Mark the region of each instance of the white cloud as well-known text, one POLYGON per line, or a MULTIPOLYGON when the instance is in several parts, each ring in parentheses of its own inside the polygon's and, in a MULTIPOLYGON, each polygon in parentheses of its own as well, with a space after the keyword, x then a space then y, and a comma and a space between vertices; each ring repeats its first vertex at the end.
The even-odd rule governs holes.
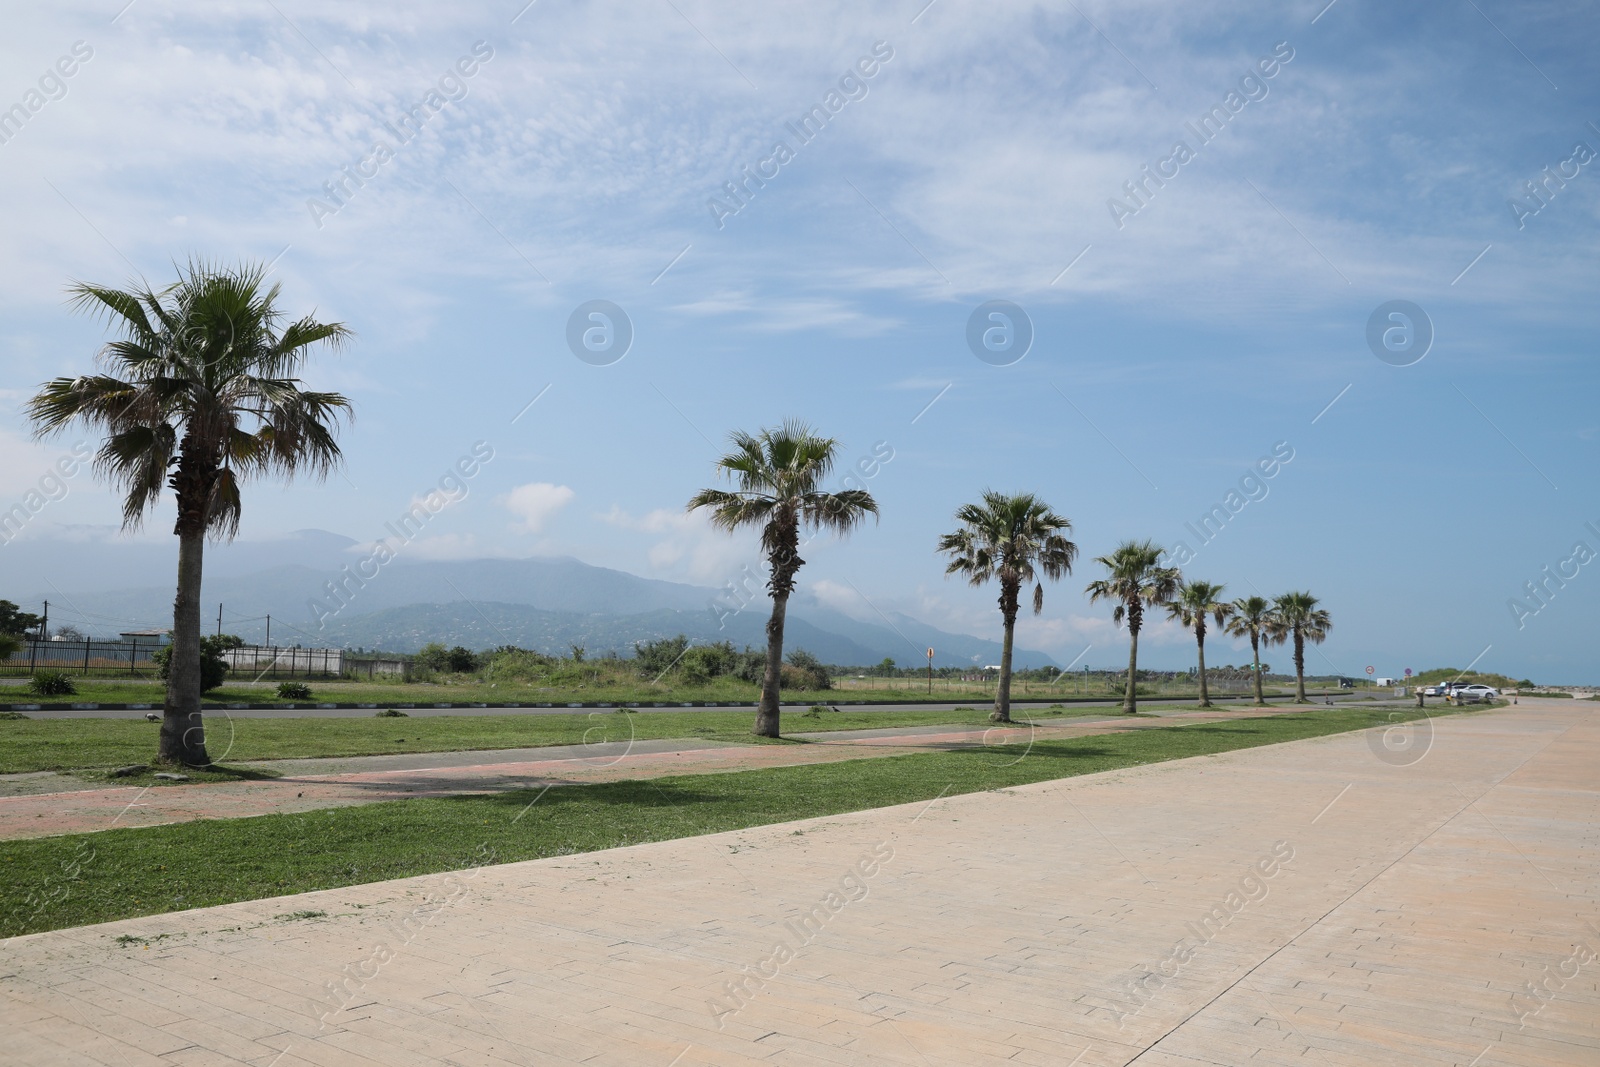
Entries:
POLYGON ((550 483, 529 483, 517 487, 499 498, 499 502, 520 519, 518 527, 527 532, 536 534, 542 532, 545 524, 569 503, 576 495, 571 488, 550 483))
POLYGON ((657 536, 645 554, 648 564, 659 576, 718 586, 736 579, 746 565, 759 574, 762 569, 752 534, 732 534, 715 528, 700 514, 667 509, 654 509, 642 516, 635 516, 614 505, 611 510, 598 516, 602 521, 619 528, 657 536))
POLYGON ((881 621, 872 609, 855 589, 846 584, 823 578, 806 584, 806 591, 824 606, 853 618, 864 621, 881 621))

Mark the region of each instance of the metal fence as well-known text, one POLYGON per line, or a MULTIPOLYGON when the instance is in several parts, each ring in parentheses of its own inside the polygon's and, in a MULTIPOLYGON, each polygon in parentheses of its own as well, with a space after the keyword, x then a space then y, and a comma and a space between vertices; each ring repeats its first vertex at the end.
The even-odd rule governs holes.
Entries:
POLYGON ((28 640, 0 664, 0 672, 8 674, 27 674, 39 669, 80 672, 86 674, 97 672, 135 674, 155 671, 157 666, 151 657, 162 644, 156 641, 28 640))
MULTIPOLYGON (((87 675, 154 674, 159 668, 152 656, 163 643, 152 640, 62 640, 26 641, 0 664, 0 675, 27 675, 36 670, 53 670, 87 675)), ((337 649, 246 646, 221 652, 232 677, 258 677, 271 678, 304 676, 374 678, 407 676, 407 664, 403 659, 353 655, 337 649)))
POLYGON ((268 678, 306 676, 373 678, 379 676, 406 677, 408 664, 402 659, 352 655, 342 650, 289 647, 241 646, 221 653, 234 674, 268 678))

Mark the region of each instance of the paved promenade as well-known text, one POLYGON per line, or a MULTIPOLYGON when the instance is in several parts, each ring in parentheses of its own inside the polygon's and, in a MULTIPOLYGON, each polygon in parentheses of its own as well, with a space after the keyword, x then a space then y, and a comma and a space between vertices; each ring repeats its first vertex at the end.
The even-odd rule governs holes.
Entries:
POLYGON ((1576 701, 1532 701, 1395 732, 1336 736, 790 824, 31 935, 6 943, 0 968, 1 1063, 35 1065, 412 1065, 609 1064, 650 1067, 750 1064, 1325 1065, 1570 1065, 1600 1063, 1600 707, 1576 701))

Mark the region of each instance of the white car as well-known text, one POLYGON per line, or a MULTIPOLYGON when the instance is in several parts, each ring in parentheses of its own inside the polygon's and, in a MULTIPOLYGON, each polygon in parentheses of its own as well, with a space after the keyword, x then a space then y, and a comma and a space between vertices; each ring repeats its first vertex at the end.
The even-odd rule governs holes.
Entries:
POLYGON ((1464 686, 1456 686, 1453 690, 1453 695, 1457 701, 1465 700, 1471 702, 1494 700, 1500 697, 1499 690, 1485 684, 1472 684, 1464 686))

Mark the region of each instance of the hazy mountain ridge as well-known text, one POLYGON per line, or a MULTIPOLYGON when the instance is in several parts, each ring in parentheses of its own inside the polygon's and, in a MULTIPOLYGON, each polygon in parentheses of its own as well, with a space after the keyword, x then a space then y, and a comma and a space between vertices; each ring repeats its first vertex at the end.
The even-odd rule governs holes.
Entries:
MULTIPOLYGON (((225 563, 209 568, 202 593, 206 633, 216 628, 216 604, 223 606, 222 629, 258 643, 266 638, 264 616, 271 614, 273 644, 326 645, 412 651, 431 641, 485 648, 509 643, 557 654, 581 643, 595 656, 611 649, 629 656, 635 643, 683 633, 698 642, 723 641, 763 648, 769 603, 760 598, 731 615, 717 589, 646 578, 566 557, 445 561, 395 561, 365 580, 348 576, 359 556, 351 551, 354 540, 312 529, 277 541, 229 545, 225 563), (329 583, 343 583, 339 597, 331 596, 329 583), (249 570, 250 559, 259 558, 269 565, 249 570)), ((890 657, 903 667, 924 665, 926 648, 933 646, 938 667, 998 663, 1000 642, 945 632, 897 613, 882 622, 855 620, 800 593, 790 602, 785 648, 804 648, 828 662, 864 666, 890 657)), ((118 571, 114 558, 95 568, 53 573, 51 590, 10 597, 29 606, 49 598, 52 620, 106 635, 129 629, 170 626, 172 591, 156 546, 125 545, 127 567, 118 571), (115 588, 108 577, 115 574, 149 583, 135 588, 115 588)), ((1055 665, 1047 654, 1018 649, 1014 658, 1018 667, 1055 665)), ((53 546, 35 544, 29 554, 42 564, 57 555, 53 546)), ((26 572, 32 559, 15 559, 26 572)))

